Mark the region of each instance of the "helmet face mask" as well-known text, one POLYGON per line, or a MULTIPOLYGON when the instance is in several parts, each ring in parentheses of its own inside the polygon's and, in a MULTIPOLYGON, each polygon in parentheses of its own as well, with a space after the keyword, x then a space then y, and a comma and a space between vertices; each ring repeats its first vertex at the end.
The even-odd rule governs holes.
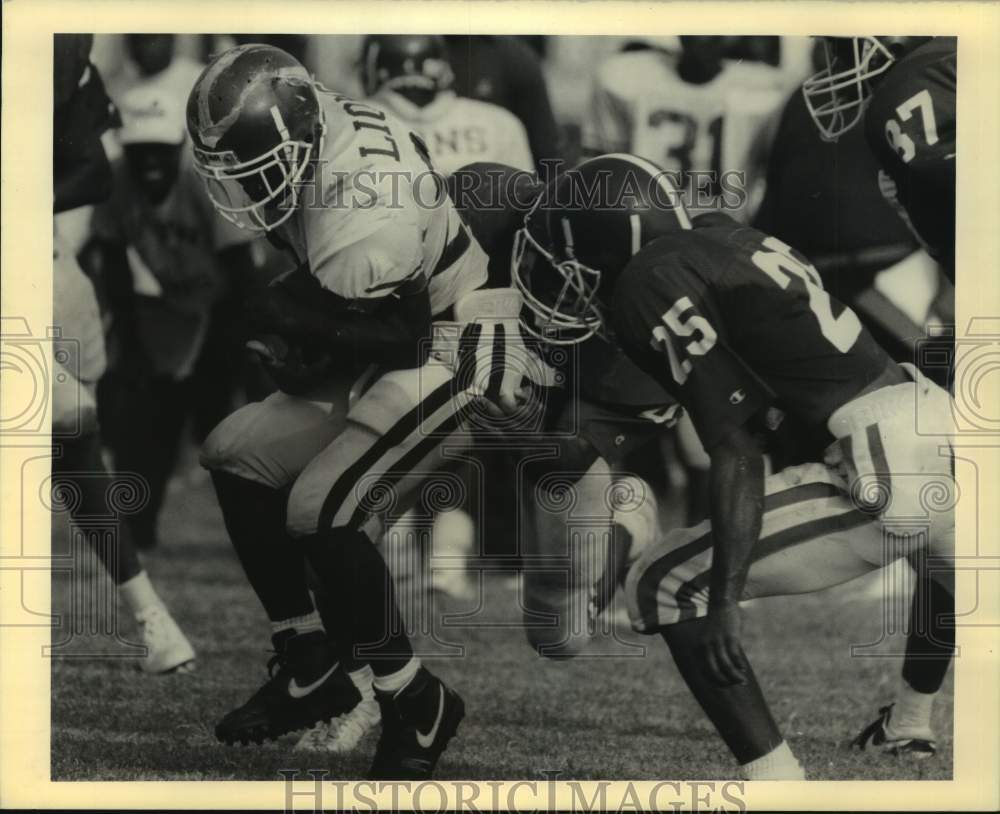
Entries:
POLYGON ((871 97, 871 80, 887 71, 895 60, 895 56, 877 36, 842 38, 822 37, 826 67, 803 82, 802 90, 807 108, 823 139, 827 141, 835 141, 859 122, 871 97))
POLYGON ((605 314, 617 280, 636 254, 648 244, 671 233, 692 228, 682 198, 664 170, 646 159, 625 153, 613 153, 589 159, 559 175, 535 201, 515 237, 511 261, 511 277, 533 319, 521 322, 526 332, 549 344, 577 344, 595 336, 609 340, 605 314))
POLYGON ((287 139, 262 155, 247 161, 240 161, 232 150, 216 152, 194 147, 194 164, 205 185, 207 193, 214 207, 226 219, 238 227, 252 231, 267 231, 281 225, 294 214, 299 202, 299 186, 304 180, 312 158, 321 151, 326 128, 321 116, 320 128, 312 142, 287 139))
POLYGON ((605 337, 604 320, 598 297, 602 276, 601 271, 586 265, 571 257, 559 259, 532 234, 532 217, 540 218, 544 213, 539 212, 539 200, 525 218, 525 225, 515 234, 511 264, 511 274, 513 285, 522 295, 525 307, 535 316, 532 321, 522 321, 522 325, 529 334, 549 344, 562 345, 579 344, 596 335, 605 337))

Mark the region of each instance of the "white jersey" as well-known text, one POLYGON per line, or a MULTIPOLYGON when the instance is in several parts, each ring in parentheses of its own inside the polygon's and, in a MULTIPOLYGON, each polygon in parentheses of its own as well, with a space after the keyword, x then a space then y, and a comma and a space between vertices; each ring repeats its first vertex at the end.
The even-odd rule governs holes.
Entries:
POLYGON ((402 284, 422 274, 428 281, 432 315, 440 315, 462 295, 481 286, 487 280, 487 257, 466 228, 442 188, 442 179, 432 173, 420 139, 403 122, 373 106, 318 88, 319 100, 325 114, 327 131, 314 182, 302 187, 298 213, 275 230, 325 288, 350 301, 385 297, 402 284))
POLYGON ((508 110, 497 105, 458 96, 452 91, 443 91, 429 104, 421 108, 387 87, 368 100, 402 119, 421 135, 428 147, 436 170, 447 175, 472 162, 497 162, 528 171, 533 171, 534 165, 526 130, 520 120, 508 110))
POLYGON ((763 156, 758 154, 758 140, 784 100, 786 83, 780 70, 761 64, 725 61, 723 69, 714 79, 702 84, 685 83, 675 71, 676 58, 659 50, 618 53, 605 61, 597 71, 589 116, 583 134, 585 147, 598 152, 632 152, 678 175, 680 184, 685 189, 689 206, 696 212, 717 206, 720 196, 731 215, 744 189, 750 190, 763 174, 763 156), (733 174, 745 172, 745 180, 733 174))

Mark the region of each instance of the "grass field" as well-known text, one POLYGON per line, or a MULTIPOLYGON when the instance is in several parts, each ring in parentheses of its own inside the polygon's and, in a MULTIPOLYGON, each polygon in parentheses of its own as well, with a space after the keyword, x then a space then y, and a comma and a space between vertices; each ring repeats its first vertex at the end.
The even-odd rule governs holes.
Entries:
MULTIPOLYGON (((216 743, 212 733, 216 719, 249 696, 266 677, 268 625, 229 546, 209 486, 189 480, 176 482, 166 507, 160 549, 145 558, 155 584, 199 652, 197 670, 193 674, 155 677, 137 673, 134 660, 118 658, 65 658, 53 660, 52 711, 52 778, 59 780, 279 780, 278 769, 327 769, 331 780, 363 778, 375 741, 371 734, 354 756, 334 758, 292 751, 297 735, 263 747, 228 748, 216 743)), ((449 628, 443 635, 465 646, 463 658, 429 659, 432 668, 464 695, 468 715, 440 764, 437 776, 444 779, 502 779, 539 777, 542 771, 561 770, 561 779, 720 779, 733 777, 731 759, 683 685, 661 640, 637 636, 618 624, 616 641, 598 643, 593 657, 558 663, 539 659, 526 645, 509 577, 487 577, 482 620, 491 624, 474 629, 449 628), (645 657, 621 657, 638 645, 647 647, 645 657)), ((941 739, 939 756, 922 764, 850 751, 844 745, 894 693, 901 660, 893 657, 850 658, 849 645, 878 640, 880 605, 873 592, 853 587, 815 595, 757 602, 746 611, 746 643, 775 715, 812 779, 949 779, 952 765, 951 676, 936 707, 935 727, 941 739)), ((66 577, 55 578, 53 600, 57 610, 72 618, 66 577)), ((902 649, 899 636, 880 645, 882 653, 902 649)), ((122 633, 135 640, 134 624, 125 618, 122 633)), ((77 652, 95 645, 92 639, 73 643, 77 652)))

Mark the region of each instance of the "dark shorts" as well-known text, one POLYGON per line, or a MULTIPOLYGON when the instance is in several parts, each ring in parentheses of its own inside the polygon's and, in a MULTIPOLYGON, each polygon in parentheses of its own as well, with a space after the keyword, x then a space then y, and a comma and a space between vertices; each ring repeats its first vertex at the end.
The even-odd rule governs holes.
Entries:
POLYGON ((594 401, 580 400, 564 404, 553 421, 552 429, 561 435, 572 436, 585 440, 614 469, 634 469, 631 463, 638 455, 659 454, 658 440, 671 424, 667 420, 661 423, 641 416, 638 408, 630 407, 625 410, 594 401))

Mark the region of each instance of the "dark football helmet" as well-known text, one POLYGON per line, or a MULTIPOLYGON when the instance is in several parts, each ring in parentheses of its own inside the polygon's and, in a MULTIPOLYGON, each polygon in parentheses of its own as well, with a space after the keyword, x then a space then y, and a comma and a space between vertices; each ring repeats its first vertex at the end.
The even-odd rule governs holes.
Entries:
POLYGON ((205 182, 210 200, 221 215, 239 227, 263 232, 279 225, 293 215, 298 203, 298 186, 304 179, 313 159, 320 154, 326 130, 325 119, 312 78, 301 64, 286 52, 269 45, 243 44, 212 59, 192 88, 187 105, 187 126, 191 138, 195 167, 205 182))
POLYGON ((393 90, 419 106, 429 104, 441 91, 449 89, 453 85, 454 77, 443 38, 435 35, 414 34, 410 35, 373 35, 366 37, 362 45, 361 66, 361 76, 365 93, 370 96, 384 88, 393 90))
POLYGON ((645 245, 674 230, 692 228, 681 195, 666 172, 651 162, 630 154, 610 154, 586 160, 575 168, 559 175, 536 201, 516 235, 511 257, 511 277, 533 319, 521 323, 530 334, 550 344, 576 344, 604 332, 603 308, 608 304, 615 282, 632 257, 645 245))
POLYGON ((834 142, 858 123, 871 96, 873 81, 886 72, 900 56, 927 41, 930 37, 908 37, 866 36, 862 37, 820 37, 822 49, 821 61, 822 69, 804 81, 802 89, 807 107, 823 139, 834 142))

